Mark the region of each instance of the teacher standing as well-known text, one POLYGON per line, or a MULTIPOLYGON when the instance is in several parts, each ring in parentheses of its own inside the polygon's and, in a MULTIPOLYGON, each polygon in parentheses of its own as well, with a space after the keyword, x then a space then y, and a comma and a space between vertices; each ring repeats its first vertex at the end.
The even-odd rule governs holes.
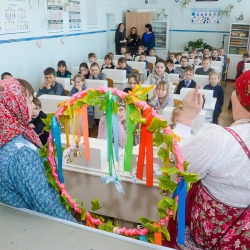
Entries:
POLYGON ((151 48, 155 47, 155 36, 153 31, 152 28, 151 24, 146 24, 145 27, 145 32, 142 37, 140 44, 141 45, 145 47, 145 53, 148 55, 151 48))
POLYGON ((126 46, 126 42, 127 44, 126 38, 124 33, 124 29, 125 27, 123 23, 120 23, 118 26, 115 36, 116 50, 116 54, 119 55, 121 54, 121 48, 122 46, 126 46))

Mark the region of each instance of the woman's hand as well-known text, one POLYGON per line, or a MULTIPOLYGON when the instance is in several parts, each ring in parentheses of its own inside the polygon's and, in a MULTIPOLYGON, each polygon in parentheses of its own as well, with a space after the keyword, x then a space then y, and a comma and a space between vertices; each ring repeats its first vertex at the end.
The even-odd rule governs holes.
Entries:
POLYGON ((203 105, 203 101, 202 94, 199 93, 199 84, 198 86, 197 84, 195 89, 190 91, 186 96, 183 101, 183 112, 178 121, 178 123, 180 123, 187 126, 192 127, 195 117, 199 114, 201 110, 203 105))

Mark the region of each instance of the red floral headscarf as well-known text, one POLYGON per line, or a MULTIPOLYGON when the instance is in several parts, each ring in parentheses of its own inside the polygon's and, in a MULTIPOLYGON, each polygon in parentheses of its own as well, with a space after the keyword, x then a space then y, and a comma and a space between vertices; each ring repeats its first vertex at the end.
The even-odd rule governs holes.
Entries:
POLYGON ((32 128, 29 127, 29 112, 24 92, 21 86, 17 80, 13 78, 0 81, 0 147, 7 143, 13 138, 21 134, 22 134, 31 142, 38 146, 42 146, 41 142, 39 138, 32 128))
POLYGON ((239 101, 242 106, 249 112, 250 112, 250 70, 247 70, 246 72, 241 75, 236 79, 235 84, 236 94, 239 101))

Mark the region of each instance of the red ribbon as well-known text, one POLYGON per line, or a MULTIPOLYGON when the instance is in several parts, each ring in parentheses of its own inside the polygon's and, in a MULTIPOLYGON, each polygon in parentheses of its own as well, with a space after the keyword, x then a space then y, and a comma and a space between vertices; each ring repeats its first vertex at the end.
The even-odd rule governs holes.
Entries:
POLYGON ((146 120, 146 124, 143 124, 141 128, 140 145, 139 149, 139 153, 137 167, 137 178, 139 179, 143 179, 144 163, 145 155, 146 153, 146 185, 149 186, 153 186, 153 144, 152 142, 153 136, 152 132, 148 131, 147 128, 150 124, 153 118, 152 112, 152 108, 149 108, 145 110, 144 109, 142 117, 147 119, 146 120))

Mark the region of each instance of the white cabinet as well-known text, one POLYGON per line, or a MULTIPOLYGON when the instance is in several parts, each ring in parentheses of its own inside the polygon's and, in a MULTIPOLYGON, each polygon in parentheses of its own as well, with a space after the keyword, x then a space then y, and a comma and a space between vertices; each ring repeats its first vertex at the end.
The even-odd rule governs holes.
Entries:
POLYGON ((167 59, 168 55, 169 36, 169 25, 168 21, 152 21, 151 23, 155 36, 155 45, 156 55, 165 60, 167 59))
POLYGON ((227 79, 235 79, 236 75, 236 70, 238 62, 242 60, 242 56, 244 53, 248 53, 249 49, 249 40, 250 28, 250 24, 242 23, 232 23, 231 25, 229 42, 228 49, 228 53, 227 55, 229 59, 230 57, 230 62, 227 79))

